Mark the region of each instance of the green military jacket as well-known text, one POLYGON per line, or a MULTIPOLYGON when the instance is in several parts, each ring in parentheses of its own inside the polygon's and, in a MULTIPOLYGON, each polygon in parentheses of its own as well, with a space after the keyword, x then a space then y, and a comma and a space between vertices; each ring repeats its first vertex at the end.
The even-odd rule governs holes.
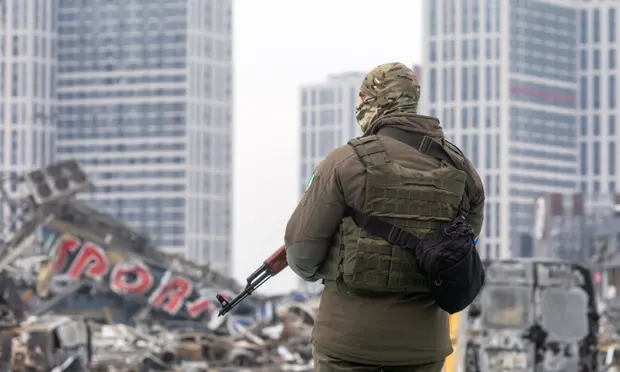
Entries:
MULTIPOLYGON (((445 358, 451 351, 447 314, 435 305, 429 295, 421 294, 417 295, 367 296, 350 291, 339 282, 328 277, 321 301, 321 307, 315 325, 313 336, 314 346, 329 356, 362 363, 386 365, 406 365, 436 361, 445 358)), ((329 254, 348 206, 360 210, 364 204, 366 181, 366 168, 351 146, 346 145, 333 150, 317 167, 309 186, 287 224, 285 238, 288 261, 292 270, 305 280, 312 281, 325 279, 321 267, 329 254)), ((395 139, 378 135, 389 158, 407 168, 424 171, 440 168, 440 160, 420 152, 395 139)), ((436 139, 444 137, 438 119, 419 115, 404 115, 383 125, 393 125, 405 130, 419 132, 436 139)), ((468 219, 476 234, 480 233, 483 221, 484 192, 481 180, 470 163, 472 185, 468 184, 471 206, 468 219)), ((375 133, 381 128, 374 128, 375 133)))

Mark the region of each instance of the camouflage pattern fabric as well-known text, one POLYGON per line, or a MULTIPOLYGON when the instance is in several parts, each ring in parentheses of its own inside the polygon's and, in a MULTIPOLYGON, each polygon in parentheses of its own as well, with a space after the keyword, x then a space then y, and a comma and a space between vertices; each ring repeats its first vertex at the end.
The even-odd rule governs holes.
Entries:
POLYGON ((397 113, 417 113, 417 109, 421 90, 418 79, 412 69, 399 62, 394 62, 380 65, 371 70, 365 78, 360 88, 360 95, 362 102, 356 107, 356 118, 363 132, 367 132, 373 122, 386 115, 397 113))

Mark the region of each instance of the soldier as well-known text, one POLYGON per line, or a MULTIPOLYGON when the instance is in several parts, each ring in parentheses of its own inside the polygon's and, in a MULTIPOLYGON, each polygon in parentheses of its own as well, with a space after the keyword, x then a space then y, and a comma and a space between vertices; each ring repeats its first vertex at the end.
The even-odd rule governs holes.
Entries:
POLYGON ((312 335, 315 371, 391 371, 440 372, 445 359, 452 351, 449 335, 448 313, 441 309, 431 297, 418 262, 412 252, 370 233, 356 224, 355 213, 360 212, 377 216, 418 236, 431 232, 458 214, 465 190, 469 190, 469 212, 464 218, 478 237, 483 221, 484 193, 480 177, 459 149, 445 140, 438 119, 417 114, 420 88, 417 78, 411 69, 400 63, 388 63, 376 67, 364 79, 359 94, 361 101, 355 113, 364 135, 333 151, 318 165, 309 181, 305 192, 286 227, 285 243, 288 262, 293 271, 306 281, 322 280, 325 285, 312 335), (463 166, 461 171, 448 159, 459 158, 463 166), (411 146, 411 141, 404 138, 419 140, 419 146, 411 146), (450 158, 442 155, 449 152, 450 158))

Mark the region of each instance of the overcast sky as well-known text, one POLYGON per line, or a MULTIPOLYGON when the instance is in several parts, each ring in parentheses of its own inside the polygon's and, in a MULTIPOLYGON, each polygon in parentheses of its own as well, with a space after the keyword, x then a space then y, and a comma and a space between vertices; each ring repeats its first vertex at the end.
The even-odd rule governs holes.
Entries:
MULTIPOLYGON (((409 65, 422 61, 422 0, 271 0, 234 0, 235 123, 234 228, 234 276, 241 281, 257 268, 266 257, 283 244, 285 225, 298 200, 299 144, 299 88, 302 84, 324 81, 327 75, 351 71, 367 71, 381 63, 399 61, 409 65)), ((289 268, 264 286, 266 292, 278 292, 291 290, 297 286, 297 279, 289 268)))

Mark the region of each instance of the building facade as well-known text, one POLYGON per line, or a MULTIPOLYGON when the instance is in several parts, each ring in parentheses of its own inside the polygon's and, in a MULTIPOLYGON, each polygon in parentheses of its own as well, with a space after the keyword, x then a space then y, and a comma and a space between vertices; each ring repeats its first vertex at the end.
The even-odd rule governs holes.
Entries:
MULTIPOLYGON (((42 167, 54 161, 56 127, 55 122, 57 114, 55 80, 57 65, 56 33, 57 29, 55 1, 39 0, 5 0, 0 3, 0 172, 10 172, 20 174, 32 169, 42 167)), ((5 207, 0 207, 0 226, 9 218, 9 210, 5 207)))
POLYGON ((97 186, 96 193, 88 198, 90 203, 150 235, 155 243, 168 252, 182 254, 197 262, 210 262, 218 271, 231 272, 232 171, 232 0, 194 1, 190 0, 92 1, 26 0, 7 0, 0 3, 0 171, 22 172, 43 166, 57 158, 76 158, 86 167, 97 186))
POLYGON ((617 24, 620 11, 620 3, 610 0, 596 1, 580 1, 578 35, 579 89, 580 93, 578 103, 579 115, 578 119, 580 139, 579 147, 580 157, 579 173, 582 178, 580 185, 581 192, 598 194, 613 193, 617 191, 616 186, 620 179, 617 168, 618 156, 617 144, 620 139, 620 133, 616 130, 618 110, 616 99, 616 94, 620 80, 617 60, 618 38, 617 24))
POLYGON ((489 258, 523 254, 524 243, 531 239, 532 198, 548 192, 573 193, 578 185, 578 134, 575 130, 578 88, 576 55, 577 45, 578 11, 572 3, 550 0, 443 0, 425 2, 424 48, 423 79, 427 84, 427 93, 422 95, 423 105, 441 119, 447 138, 459 146, 473 162, 484 181, 486 194, 485 221, 480 241, 482 254, 489 258))

